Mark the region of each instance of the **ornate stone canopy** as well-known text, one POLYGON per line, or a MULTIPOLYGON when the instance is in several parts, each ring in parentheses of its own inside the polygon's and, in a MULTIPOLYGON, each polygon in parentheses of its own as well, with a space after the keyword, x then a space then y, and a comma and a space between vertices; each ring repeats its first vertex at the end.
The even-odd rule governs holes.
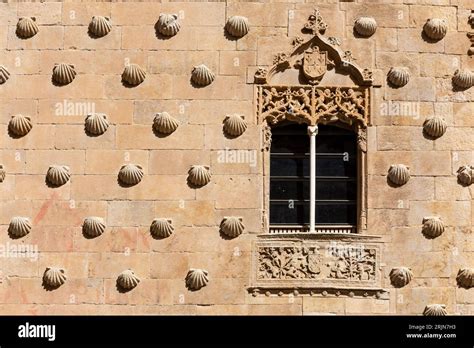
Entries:
POLYGON ((300 37, 294 38, 292 51, 279 53, 274 57, 274 65, 268 69, 259 68, 255 75, 255 81, 258 85, 258 114, 260 123, 266 121, 270 126, 286 120, 313 125, 320 123, 325 124, 338 121, 354 127, 356 131, 361 128, 366 128, 369 123, 370 95, 370 88, 372 84, 372 72, 368 69, 362 69, 356 65, 351 52, 341 50, 339 39, 332 37, 327 38, 322 35, 327 27, 319 13, 315 10, 301 32, 311 34, 310 38, 306 40, 300 37))

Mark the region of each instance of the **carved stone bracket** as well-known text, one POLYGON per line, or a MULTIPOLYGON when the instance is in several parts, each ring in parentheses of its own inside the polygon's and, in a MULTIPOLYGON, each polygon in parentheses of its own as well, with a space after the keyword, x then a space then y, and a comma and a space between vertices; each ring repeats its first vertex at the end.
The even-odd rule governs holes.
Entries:
POLYGON ((270 125, 274 125, 282 121, 288 120, 300 123, 305 123, 309 125, 315 125, 319 123, 325 124, 337 121, 350 125, 357 125, 361 128, 366 128, 369 123, 369 91, 364 88, 333 87, 321 88, 310 86, 281 87, 275 86, 258 86, 258 110, 259 122, 265 121, 270 125))
POLYGON ((253 242, 253 264, 252 289, 337 289, 350 296, 348 292, 356 290, 361 294, 368 290, 377 292, 381 284, 380 259, 380 245, 375 242, 360 241, 360 243, 331 240, 263 240, 253 242))

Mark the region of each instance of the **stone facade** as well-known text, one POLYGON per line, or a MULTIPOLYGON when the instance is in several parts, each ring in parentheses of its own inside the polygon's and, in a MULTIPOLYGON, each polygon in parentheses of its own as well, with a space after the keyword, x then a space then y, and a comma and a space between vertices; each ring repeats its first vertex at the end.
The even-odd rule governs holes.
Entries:
MULTIPOLYGON (((474 314, 473 271, 474 264, 472 167, 474 163, 474 88, 469 85, 474 63, 470 48, 474 29, 472 0, 409 1, 327 1, 316 4, 290 0, 279 2, 166 2, 0 3, 0 18, 0 142, 0 314, 230 314, 237 315, 368 314, 422 314, 427 305, 443 304, 448 314, 474 314), (283 70, 299 67, 307 78, 299 104, 315 103, 321 86, 330 86, 334 97, 321 101, 325 105, 343 95, 338 109, 351 105, 350 119, 357 125, 362 162, 359 230, 357 234, 270 234, 267 216, 269 117, 277 115, 262 101, 264 91, 285 93, 287 85, 300 94, 298 79, 273 74, 279 63, 283 70), (353 78, 350 84, 332 70, 323 76, 307 70, 292 52, 326 50, 334 66, 353 78), (410 175, 402 173, 403 185, 395 185, 386 177, 390 167, 402 163, 410 175), (442 28, 425 27, 427 19, 444 19, 442 28), (466 74, 453 80, 456 70, 466 74), (35 17, 28 21, 18 22, 20 17, 35 17)), ((332 117, 302 107, 306 123, 332 117)))

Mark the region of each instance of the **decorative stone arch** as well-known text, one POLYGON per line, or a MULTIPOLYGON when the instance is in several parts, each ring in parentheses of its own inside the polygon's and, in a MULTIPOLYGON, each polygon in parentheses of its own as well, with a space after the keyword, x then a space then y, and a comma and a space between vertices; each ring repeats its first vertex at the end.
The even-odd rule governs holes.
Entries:
MULTIPOLYGON (((362 69, 356 64, 351 52, 342 50, 338 39, 333 37, 325 38, 323 34, 327 27, 317 9, 309 18, 301 32, 311 34, 305 38, 298 37, 293 40, 293 48, 288 52, 278 53, 274 59, 274 64, 268 68, 258 68, 255 77, 256 88, 257 122, 261 125, 263 134, 264 196, 264 216, 263 227, 265 232, 272 232, 268 223, 269 201, 269 153, 271 142, 271 127, 283 121, 289 121, 315 126, 319 124, 333 124, 352 129, 357 135, 359 149, 358 162, 358 215, 357 232, 364 233, 367 228, 367 162, 366 158, 367 142, 367 128, 371 123, 371 90, 373 86, 373 75, 371 70, 367 68, 362 69)), ((336 232, 355 232, 342 230, 336 232)))

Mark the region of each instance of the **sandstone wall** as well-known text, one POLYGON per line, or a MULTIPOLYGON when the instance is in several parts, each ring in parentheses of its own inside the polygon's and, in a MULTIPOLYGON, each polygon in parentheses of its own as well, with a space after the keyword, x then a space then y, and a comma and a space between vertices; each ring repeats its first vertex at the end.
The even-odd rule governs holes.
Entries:
POLYGON ((316 5, 302 1, 266 2, 60 3, 0 3, 0 62, 12 75, 0 88, 0 161, 7 174, 0 186, 0 243, 6 246, 14 244, 36 245, 40 253, 37 262, 26 258, 5 257, 0 259, 0 314, 327 314, 421 314, 428 303, 446 304, 449 313, 474 314, 474 291, 457 287, 456 276, 459 268, 474 267, 474 247, 472 231, 472 188, 457 184, 456 172, 460 166, 473 164, 474 89, 454 91, 450 80, 457 67, 474 69, 474 60, 468 56, 470 0, 387 1, 327 1, 317 5, 329 26, 327 36, 338 36, 344 49, 351 50, 359 65, 381 71, 385 76, 391 66, 408 66, 412 75, 405 88, 391 89, 384 80, 382 87, 373 90, 372 126, 368 130, 368 234, 383 236, 382 286, 389 291, 389 299, 339 297, 283 296, 254 296, 248 293, 252 270, 252 243, 262 231, 263 175, 260 127, 257 123, 253 77, 258 66, 271 66, 275 52, 286 51, 316 5), (445 17, 450 25, 447 36, 436 43, 428 43, 420 37, 424 22, 431 17, 445 17), (105 134, 93 138, 84 132, 85 107, 108 115, 111 124, 105 134), (160 13, 178 13, 182 27, 177 35, 168 39, 157 37, 154 27, 160 13), (128 163, 141 164, 145 174, 141 183, 132 187, 121 187, 116 178, 121 166, 128 163), (242 136, 234 139, 224 136, 221 124, 227 114, 244 114, 249 127, 242 136), (165 110, 181 123, 177 130, 169 136, 156 136, 152 129, 154 114, 165 110), (250 33, 238 40, 227 37, 224 30, 226 19, 234 14, 249 17, 250 33), (53 64, 61 62, 74 64, 78 75, 70 85, 59 87, 51 83, 53 64), (425 118, 441 114, 449 124, 445 135, 435 141, 423 136, 422 126, 425 118), (387 184, 386 172, 393 162, 410 165, 411 179, 406 186, 395 188, 387 184), (45 184, 45 174, 52 163, 70 166, 71 180, 57 189, 45 184), (446 224, 445 234, 428 241, 420 232, 423 217, 439 214, 446 224), (196 163, 211 166, 212 181, 201 189, 188 186, 188 169, 196 163), (121 74, 126 64, 138 64, 148 72, 145 81, 134 89, 121 85, 121 74), (242 216, 246 231, 236 239, 222 238, 218 227, 225 216, 242 216), (361 14, 376 17, 378 30, 371 38, 355 38, 353 31, 353 21, 361 14), (8 122, 13 114, 30 115, 34 127, 26 136, 19 138, 8 135, 8 122), (43 272, 52 265, 66 269, 66 283, 52 292, 42 287, 43 272), (110 34, 100 39, 89 37, 87 28, 93 15, 110 16, 113 26, 110 34), (211 280, 207 286, 195 292, 186 289, 185 278, 190 267, 208 270, 211 280), (410 266, 415 276, 410 285, 396 290, 390 283, 388 273, 394 266, 410 266), (195 88, 190 82, 192 68, 205 63, 216 75, 215 82, 204 88, 195 88), (85 239, 81 225, 87 216, 102 216, 108 228, 99 238, 85 239), (157 217, 173 218, 174 234, 165 240, 154 239, 150 234, 150 223, 157 217), (32 39, 19 39, 15 33, 18 17, 35 16, 40 31, 32 39), (22 239, 12 239, 7 231, 13 216, 29 216, 33 230, 22 239), (117 290, 116 277, 130 267, 142 280, 134 290, 124 293, 117 290), (257 165, 219 160, 225 150, 254 150, 257 165), (383 109, 390 103, 406 103, 420 112, 412 115, 385 115, 383 109))

